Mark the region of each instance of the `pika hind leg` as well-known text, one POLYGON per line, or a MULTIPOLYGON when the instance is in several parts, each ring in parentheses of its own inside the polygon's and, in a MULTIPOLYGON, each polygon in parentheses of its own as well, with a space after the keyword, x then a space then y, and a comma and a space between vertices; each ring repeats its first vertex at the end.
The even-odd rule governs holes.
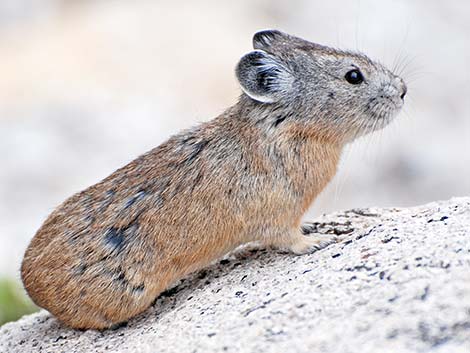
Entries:
POLYGON ((304 254, 311 253, 324 248, 331 244, 341 241, 343 239, 333 234, 317 234, 305 235, 298 229, 286 229, 283 231, 276 230, 275 232, 268 232, 262 240, 265 244, 289 251, 299 255, 304 254))

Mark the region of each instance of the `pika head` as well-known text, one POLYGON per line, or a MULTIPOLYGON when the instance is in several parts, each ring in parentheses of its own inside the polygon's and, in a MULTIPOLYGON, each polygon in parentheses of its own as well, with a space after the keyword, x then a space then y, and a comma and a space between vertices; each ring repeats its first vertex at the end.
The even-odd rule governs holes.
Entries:
POLYGON ((236 74, 244 93, 252 99, 260 103, 273 105, 293 112, 297 126, 303 130, 332 138, 341 142, 347 142, 357 137, 384 127, 393 119, 402 107, 407 88, 403 80, 379 63, 372 60, 364 54, 336 49, 317 44, 274 30, 266 30, 254 34, 253 45, 255 50, 242 57, 236 69, 236 74))

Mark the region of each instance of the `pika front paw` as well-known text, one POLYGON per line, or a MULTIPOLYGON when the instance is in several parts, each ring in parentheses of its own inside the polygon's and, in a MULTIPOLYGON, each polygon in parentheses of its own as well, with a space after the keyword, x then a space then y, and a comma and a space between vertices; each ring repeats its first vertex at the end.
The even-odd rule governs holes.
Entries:
POLYGON ((304 254, 311 253, 324 248, 331 244, 338 242, 342 239, 334 234, 318 234, 309 236, 301 235, 296 237, 296 241, 289 246, 289 250, 296 254, 300 255, 304 254))

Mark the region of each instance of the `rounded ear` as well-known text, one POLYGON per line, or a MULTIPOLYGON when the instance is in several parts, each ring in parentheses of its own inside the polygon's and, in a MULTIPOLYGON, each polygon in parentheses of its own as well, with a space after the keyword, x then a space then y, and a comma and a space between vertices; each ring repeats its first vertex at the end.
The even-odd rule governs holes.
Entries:
POLYGON ((274 43, 281 41, 289 41, 289 35, 277 30, 267 29, 269 30, 265 30, 259 31, 255 33, 252 40, 254 49, 262 49, 266 50, 274 43))
POLYGON ((272 103, 278 101, 284 96, 291 92, 293 77, 287 68, 276 58, 261 50, 255 50, 242 57, 236 68, 236 75, 243 91, 245 93, 254 100, 264 103, 272 103))

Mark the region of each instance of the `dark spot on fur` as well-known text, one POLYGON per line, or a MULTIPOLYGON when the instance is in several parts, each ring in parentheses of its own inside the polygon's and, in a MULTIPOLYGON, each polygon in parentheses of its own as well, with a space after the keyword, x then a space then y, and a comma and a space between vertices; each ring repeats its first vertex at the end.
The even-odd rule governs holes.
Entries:
POLYGON ((103 237, 103 242, 108 250, 104 257, 104 259, 111 256, 115 256, 120 253, 122 256, 126 256, 127 251, 121 251, 128 247, 132 247, 138 240, 139 233, 138 232, 139 228, 139 224, 138 219, 143 211, 142 211, 137 214, 130 220, 126 226, 119 227, 110 227, 105 233, 103 237))
POLYGON ((144 283, 141 284, 132 288, 132 292, 135 292, 133 293, 138 294, 144 291, 145 287, 144 283))
POLYGON ((192 149, 188 156, 186 160, 189 164, 190 163, 195 160, 197 156, 201 153, 207 144, 207 141, 202 140, 202 141, 195 143, 191 145, 192 149))
POLYGON ((332 92, 328 92, 328 96, 330 99, 334 99, 335 97, 335 93, 331 91, 332 92))
POLYGON ((86 217, 85 215, 84 222, 87 223, 89 224, 87 225, 89 225, 95 221, 95 218, 93 216, 89 215, 87 215, 86 217))
POLYGON ((125 280, 125 276, 123 272, 122 271, 118 274, 120 275, 116 278, 116 281, 128 282, 125 280))
POLYGON ((124 208, 128 208, 134 204, 134 203, 143 199, 147 194, 145 190, 139 190, 134 196, 128 199, 124 207, 124 208))
POLYGON ((111 227, 106 233, 104 239, 105 243, 113 248, 113 250, 119 250, 122 248, 124 239, 124 235, 122 230, 111 227))
POLYGON ((119 276, 113 278, 113 280, 119 284, 125 290, 129 290, 134 294, 139 294, 144 291, 145 287, 144 283, 138 284, 140 285, 133 286, 126 277, 121 267, 120 267, 115 271, 110 271, 110 272, 114 277, 117 273, 118 275, 119 276))
POLYGON ((129 281, 126 277, 124 272, 121 266, 120 266, 116 269, 106 269, 105 272, 108 276, 111 276, 113 281, 119 284, 124 290, 129 288, 130 286, 131 288, 129 281))
POLYGON ((86 264, 80 264, 79 266, 75 267, 73 272, 75 276, 76 275, 80 275, 84 274, 85 270, 86 272, 87 266, 86 264))
POLYGON ((272 125, 275 128, 284 121, 286 120, 287 116, 279 116, 277 117, 276 117, 272 125))

